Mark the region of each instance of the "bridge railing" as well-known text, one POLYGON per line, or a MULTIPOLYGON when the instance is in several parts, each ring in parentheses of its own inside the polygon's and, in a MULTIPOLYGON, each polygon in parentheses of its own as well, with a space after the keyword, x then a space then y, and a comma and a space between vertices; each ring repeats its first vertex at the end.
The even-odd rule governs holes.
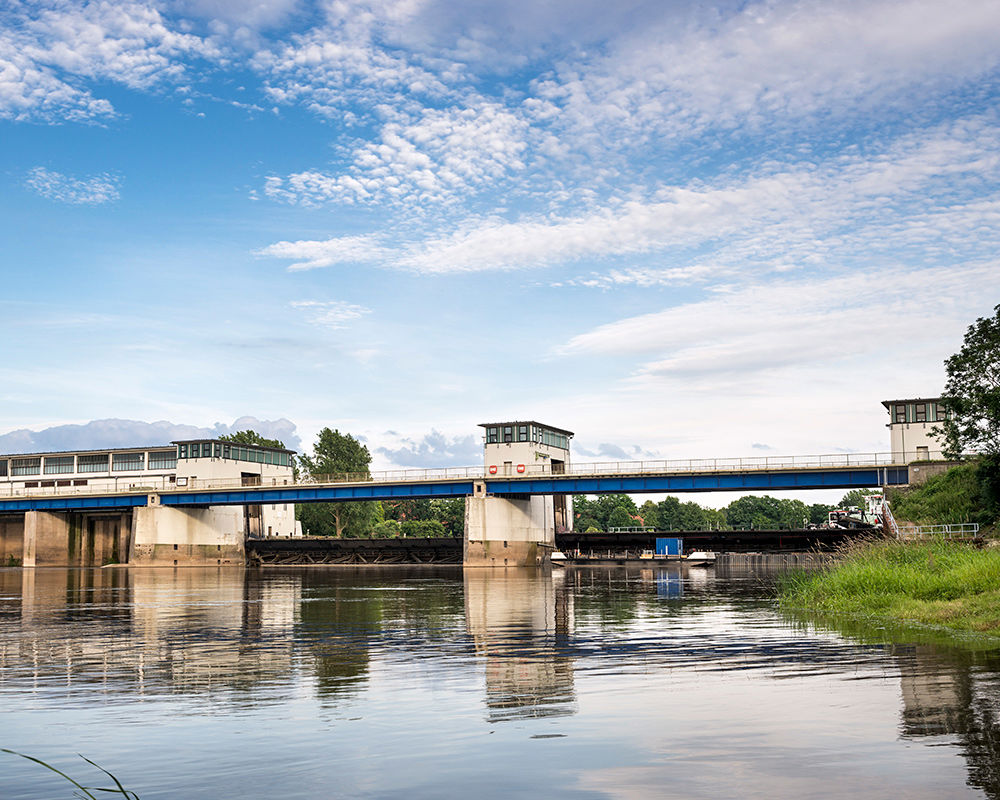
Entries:
POLYGON ((916 539, 940 537, 948 539, 956 538, 961 539, 974 538, 978 536, 980 527, 978 523, 962 523, 960 524, 950 524, 928 525, 921 526, 904 524, 899 526, 899 538, 906 539, 916 539))
POLYGON ((403 469, 310 476, 294 480, 289 477, 279 477, 208 479, 179 477, 171 482, 167 476, 127 478, 89 478, 87 486, 21 487, 0 484, 0 497, 13 498, 61 495, 112 494, 147 494, 185 491, 230 490, 246 488, 374 483, 409 483, 442 481, 571 476, 627 476, 657 474, 735 473, 752 471, 818 469, 873 468, 903 465, 917 457, 894 458, 891 453, 840 453, 819 455, 742 457, 730 458, 587 462, 553 467, 548 461, 497 467, 495 471, 483 466, 453 467, 429 469, 403 469))

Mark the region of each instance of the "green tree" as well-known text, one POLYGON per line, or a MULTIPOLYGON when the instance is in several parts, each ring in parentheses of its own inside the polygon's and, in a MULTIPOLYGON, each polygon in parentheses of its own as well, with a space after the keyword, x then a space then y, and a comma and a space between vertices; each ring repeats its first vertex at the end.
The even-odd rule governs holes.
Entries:
POLYGON ((749 496, 743 496, 732 502, 726 507, 726 516, 728 524, 735 529, 759 529, 776 528, 780 526, 781 514, 780 501, 776 498, 765 495, 761 497, 749 496))
POLYGON ((779 501, 779 519, 780 527, 786 527, 792 529, 797 529, 804 528, 810 519, 810 513, 809 508, 801 500, 787 499, 783 499, 779 501))
POLYGON ((638 511, 638 515, 641 517, 643 526, 651 527, 658 530, 660 529, 660 521, 659 512, 657 504, 650 500, 646 500, 638 511))
POLYGON ((245 445, 285 449, 285 445, 282 441, 275 439, 268 439, 263 437, 255 431, 249 429, 229 434, 218 436, 219 440, 231 442, 245 445))
MULTIPOLYGON (((363 479, 370 476, 369 467, 371 457, 367 447, 349 434, 342 434, 337 430, 323 428, 314 444, 312 455, 302 455, 299 459, 303 472, 313 480, 342 479, 348 476, 363 479)), ((381 504, 373 502, 306 503, 298 506, 297 512, 304 529, 311 535, 332 535, 338 537, 358 538, 370 536, 373 528, 383 520, 381 504)))
POLYGON ((587 532, 594 531, 600 531, 601 527, 595 511, 595 503, 584 495, 577 495, 573 497, 574 519, 574 530, 587 532))
POLYGON ((690 501, 680 505, 678 511, 678 521, 680 530, 692 531, 703 530, 707 527, 705 510, 696 502, 690 501))
POLYGON ((371 534, 372 538, 398 538, 401 532, 400 527, 400 523, 394 519, 387 519, 373 526, 371 534))
POLYGON ((659 517, 661 530, 668 531, 681 530, 681 515, 680 508, 681 504, 678 498, 672 496, 668 496, 658 504, 659 517))
POLYGON ((826 504, 812 504, 809 508, 809 519, 810 523, 818 525, 827 521, 829 513, 834 507, 826 504))
POLYGON ((629 514, 627 509, 623 506, 619 506, 614 508, 608 518, 607 525, 605 529, 630 527, 636 525, 637 521, 629 514))
POLYGON ((431 501, 431 507, 432 519, 441 523, 446 531, 444 535, 456 537, 464 535, 465 525, 465 498, 456 498, 454 499, 436 499, 431 501))
POLYGON ((432 501, 428 499, 412 499, 408 498, 383 502, 385 518, 402 522, 406 521, 432 519, 433 515, 432 501))
POLYGON ((440 521, 434 520, 415 520, 401 523, 400 528, 403 536, 409 538, 415 538, 420 537, 424 538, 443 537, 447 535, 444 526, 440 521))
POLYGON ((964 453, 977 452, 987 456, 1000 456, 1000 305, 996 305, 993 317, 979 318, 967 329, 960 351, 945 361, 947 380, 942 401, 949 413, 948 417, 938 429, 944 436, 944 450, 946 457, 957 458, 964 453))
POLYGON ((842 509, 846 509, 851 507, 855 507, 863 509, 865 505, 865 496, 873 493, 873 490, 865 489, 852 489, 845 494, 840 501, 837 507, 842 509))

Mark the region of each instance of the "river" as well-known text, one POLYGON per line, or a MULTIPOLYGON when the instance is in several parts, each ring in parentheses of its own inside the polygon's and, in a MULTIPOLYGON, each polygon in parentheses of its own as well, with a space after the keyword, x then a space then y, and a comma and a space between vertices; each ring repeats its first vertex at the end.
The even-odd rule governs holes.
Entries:
MULTIPOLYGON (((925 634, 787 617, 775 609, 767 576, 689 568, 588 568, 544 574, 535 571, 390 568, 0 570, 0 746, 42 759, 90 786, 110 785, 80 754, 108 769, 143 800, 203 798, 670 798, 1000 798, 1000 655, 985 642, 944 640, 925 634)), ((71 798, 73 787, 37 764, 0 752, 0 797, 9 800, 71 798)))

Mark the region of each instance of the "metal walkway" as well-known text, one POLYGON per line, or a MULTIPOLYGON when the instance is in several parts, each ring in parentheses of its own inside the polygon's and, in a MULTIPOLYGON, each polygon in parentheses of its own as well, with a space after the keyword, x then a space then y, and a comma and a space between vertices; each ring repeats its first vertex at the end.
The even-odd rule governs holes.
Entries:
POLYGON ((892 462, 888 454, 837 454, 825 456, 769 457, 764 458, 621 462, 573 465, 567 472, 553 474, 547 465, 512 465, 510 475, 494 475, 479 467, 427 470, 403 470, 369 474, 326 476, 320 480, 289 484, 278 482, 248 486, 236 481, 191 480, 186 487, 155 480, 125 487, 76 487, 61 489, 30 489, 0 498, 0 514, 34 510, 67 511, 93 511, 131 508, 148 505, 148 496, 157 494, 161 505, 195 507, 234 505, 452 498, 473 495, 475 482, 484 482, 487 494, 506 497, 555 494, 608 494, 677 493, 719 491, 760 491, 865 488, 908 484, 908 466, 892 462))

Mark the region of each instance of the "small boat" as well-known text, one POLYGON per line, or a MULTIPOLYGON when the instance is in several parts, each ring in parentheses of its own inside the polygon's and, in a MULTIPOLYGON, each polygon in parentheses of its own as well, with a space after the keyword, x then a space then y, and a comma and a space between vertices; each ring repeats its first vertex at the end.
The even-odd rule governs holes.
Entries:
POLYGON ((566 555, 562 551, 554 550, 550 556, 550 563, 554 566, 564 567, 567 560, 566 555))
POLYGON ((716 557, 715 552, 705 551, 693 551, 684 558, 684 562, 690 566, 708 566, 714 564, 716 557))

